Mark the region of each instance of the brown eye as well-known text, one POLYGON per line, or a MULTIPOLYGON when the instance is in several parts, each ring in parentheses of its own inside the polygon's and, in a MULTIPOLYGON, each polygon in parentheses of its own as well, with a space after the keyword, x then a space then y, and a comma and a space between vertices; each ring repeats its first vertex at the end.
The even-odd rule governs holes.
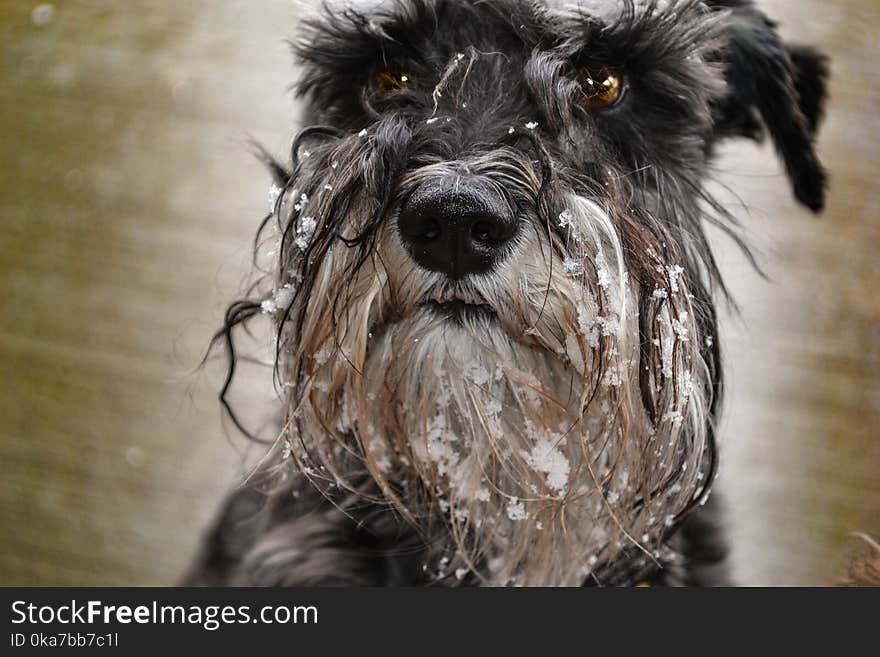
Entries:
POLYGON ((612 69, 605 67, 586 66, 579 69, 578 80, 585 96, 586 104, 592 109, 597 110, 606 109, 614 105, 621 97, 623 90, 623 80, 619 73, 612 69))
POLYGON ((390 61, 376 71, 373 76, 373 87, 380 95, 391 95, 399 92, 407 88, 412 83, 412 78, 408 70, 403 67, 398 61, 390 61))

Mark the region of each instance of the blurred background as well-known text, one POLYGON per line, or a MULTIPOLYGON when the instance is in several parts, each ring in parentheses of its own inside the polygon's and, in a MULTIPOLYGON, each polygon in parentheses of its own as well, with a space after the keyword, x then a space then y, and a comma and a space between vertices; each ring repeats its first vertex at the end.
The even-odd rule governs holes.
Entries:
MULTIPOLYGON (((286 0, 131 0, 60 0, 54 3, 2 0, 0 7, 0 533, 0 585, 172 585, 185 568, 224 491, 238 483, 260 451, 223 425, 216 394, 222 379, 221 363, 196 368, 225 308, 248 280, 253 233, 267 206, 268 176, 250 152, 252 137, 283 156, 295 126, 295 107, 289 87, 296 74, 285 40, 293 35, 303 5, 286 0)), ((790 40, 818 45, 832 56, 832 99, 818 149, 833 178, 827 213, 817 219, 795 206, 769 145, 733 144, 718 163, 717 179, 748 202, 737 210, 769 279, 762 279, 720 235, 714 242, 742 313, 726 313, 722 330, 730 385, 722 424, 723 466, 718 486, 727 505, 736 580, 745 585, 809 585, 833 583, 860 546, 851 531, 880 535, 880 166, 880 4, 875 0, 764 0, 760 2, 790 40)), ((245 372, 235 399, 258 419, 272 406, 271 378, 265 370, 245 372)))

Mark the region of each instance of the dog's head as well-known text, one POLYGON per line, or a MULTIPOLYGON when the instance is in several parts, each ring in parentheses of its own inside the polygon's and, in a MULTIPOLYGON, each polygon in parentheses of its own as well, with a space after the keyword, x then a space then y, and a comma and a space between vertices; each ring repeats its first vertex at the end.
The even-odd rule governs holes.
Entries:
POLYGON ((520 0, 400 0, 328 9, 306 24, 296 48, 304 73, 298 87, 310 125, 294 140, 291 171, 273 163, 277 179, 270 225, 279 231, 272 290, 262 302, 236 307, 226 331, 262 307, 278 319, 277 371, 287 399, 286 452, 319 485, 378 495, 422 529, 440 523, 454 535, 459 549, 445 570, 493 582, 574 583, 630 542, 653 554, 690 507, 704 499, 716 470, 712 422, 721 390, 713 292, 721 283, 702 227, 707 219, 727 227, 725 212, 703 189, 715 144, 726 137, 771 135, 799 200, 815 210, 822 206, 824 179, 812 147, 824 92, 825 62, 811 50, 788 50, 767 19, 746 1, 533 3, 520 0))

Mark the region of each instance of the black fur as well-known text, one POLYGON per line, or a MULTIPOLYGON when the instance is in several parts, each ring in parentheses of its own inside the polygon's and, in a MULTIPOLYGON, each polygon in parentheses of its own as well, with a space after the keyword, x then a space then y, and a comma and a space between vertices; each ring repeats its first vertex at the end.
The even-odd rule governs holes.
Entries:
POLYGON ((721 131, 755 138, 762 133, 755 121, 757 115, 769 133, 789 175, 796 199, 817 213, 823 208, 826 183, 826 175, 814 152, 814 139, 822 113, 828 74, 827 58, 811 49, 800 47, 787 48, 777 33, 775 24, 754 7, 752 2, 735 0, 726 2, 713 2, 713 6, 731 8, 726 24, 728 46, 725 54, 728 88, 717 123, 721 131), (750 122, 742 125, 743 118, 750 122))
MULTIPOLYGON (((619 208, 627 265, 640 283, 641 360, 639 368, 643 405, 655 422, 653 376, 660 366, 648 340, 659 303, 650 293, 663 284, 650 251, 658 248, 663 262, 682 263, 695 310, 702 353, 711 373, 711 437, 723 395, 715 297, 726 293, 703 228, 707 220, 723 227, 739 242, 732 217, 702 190, 715 146, 725 138, 770 136, 785 166, 797 199, 815 212, 823 207, 826 176, 813 149, 829 72, 825 58, 811 49, 786 47, 773 24, 750 1, 704 2, 684 0, 657 12, 628 4, 613 23, 587 13, 562 21, 536 4, 519 0, 397 0, 375 14, 328 9, 317 19, 306 21, 295 51, 304 72, 298 86, 310 124, 294 142, 291 167, 270 163, 279 185, 313 195, 329 180, 333 189, 322 223, 301 258, 293 256, 294 221, 280 227, 285 236, 281 258, 306 295, 320 259, 339 241, 369 257, 379 225, 410 191, 401 181, 405 173, 422 166, 506 147, 541 176, 538 194, 510 190, 509 203, 540 226, 560 207, 555 191, 561 185, 619 208), (605 112, 592 112, 582 102, 575 72, 592 61, 617 68, 628 85, 620 103, 605 112), (405 60, 412 79, 408 88, 388 98, 377 94, 370 85, 372 72, 389 60, 405 60), (359 235, 342 237, 353 201, 371 198, 375 214, 359 235), (356 167, 319 177, 336 160, 359 163, 356 167), (435 93, 446 72, 457 80, 447 95, 435 93), (457 52, 467 61, 466 73, 449 67, 457 52), (540 126, 534 130, 522 129, 531 120, 540 126), (441 118, 454 111, 454 122, 441 118)), ((345 507, 343 492, 316 488, 304 477, 293 475, 267 494, 247 489, 233 494, 186 582, 198 584, 300 585, 309 584, 393 585, 460 582, 424 569, 451 548, 441 528, 416 530, 387 505, 376 502, 345 507)), ((667 539, 681 556, 659 568, 623 557, 598 569, 592 581, 614 584, 714 584, 726 582, 722 564, 725 552, 713 504, 698 508, 678 518, 667 539)), ((261 312, 259 298, 233 304, 218 337, 228 349, 232 365, 222 398, 224 402, 235 362, 233 330, 261 312)), ((305 306, 294 301, 285 311, 280 331, 295 337, 305 306)), ((707 487, 715 475, 715 447, 709 451, 707 487)), ((368 479, 360 485, 380 497, 368 479)))

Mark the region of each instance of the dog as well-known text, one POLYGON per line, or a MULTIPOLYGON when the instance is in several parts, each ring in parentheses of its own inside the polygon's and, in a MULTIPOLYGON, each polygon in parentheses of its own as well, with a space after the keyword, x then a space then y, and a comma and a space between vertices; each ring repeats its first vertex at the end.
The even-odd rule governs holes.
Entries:
POLYGON ((305 104, 305 126, 294 139, 289 166, 265 156, 275 182, 257 244, 275 244, 270 265, 248 297, 231 305, 215 341, 227 348, 231 368, 221 398, 232 420, 245 431, 226 398, 235 368, 235 332, 262 315, 273 320, 276 383, 284 403, 279 433, 252 483, 230 495, 185 581, 191 585, 322 586, 329 585, 550 586, 721 585, 729 583, 718 503, 708 497, 717 471, 716 435, 723 383, 716 303, 728 296, 704 230, 709 223, 721 228, 748 253, 731 216, 705 189, 718 145, 731 138, 772 139, 798 202, 818 213, 823 206, 827 178, 813 147, 824 104, 828 63, 819 51, 783 43, 774 24, 749 0, 556 2, 545 0, 392 0, 371 5, 328 5, 304 24, 295 49, 303 73, 296 89, 305 104))

